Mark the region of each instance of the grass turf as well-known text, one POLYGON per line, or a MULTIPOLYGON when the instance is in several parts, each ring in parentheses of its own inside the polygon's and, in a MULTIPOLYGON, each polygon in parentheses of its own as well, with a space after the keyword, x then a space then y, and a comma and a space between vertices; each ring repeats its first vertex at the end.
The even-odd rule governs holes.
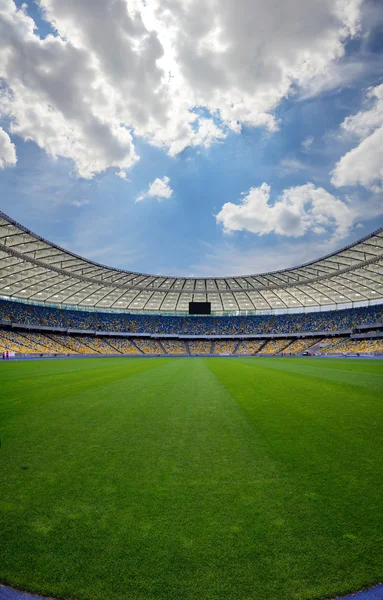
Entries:
POLYGON ((107 359, 2 363, 0 369, 0 581, 43 594, 80 599, 179 600, 293 600, 332 596, 383 580, 383 362, 340 359, 207 359, 107 359))

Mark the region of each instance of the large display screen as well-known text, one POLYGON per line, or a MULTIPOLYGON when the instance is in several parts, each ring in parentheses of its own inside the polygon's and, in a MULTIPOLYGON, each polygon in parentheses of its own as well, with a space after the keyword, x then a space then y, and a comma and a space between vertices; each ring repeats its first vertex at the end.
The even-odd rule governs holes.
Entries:
POLYGON ((190 302, 189 305, 189 314, 192 315, 210 315, 211 313, 211 303, 209 302, 190 302))

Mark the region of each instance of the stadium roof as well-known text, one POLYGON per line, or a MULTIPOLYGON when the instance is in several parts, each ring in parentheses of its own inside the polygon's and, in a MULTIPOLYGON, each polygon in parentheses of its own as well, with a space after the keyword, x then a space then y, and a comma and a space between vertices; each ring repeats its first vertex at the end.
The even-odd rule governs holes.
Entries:
POLYGON ((317 260, 297 267, 273 272, 252 275, 214 278, 181 278, 143 274, 107 267, 78 256, 49 242, 25 228, 0 211, 0 296, 20 300, 102 310, 111 309, 122 311, 153 311, 167 313, 186 313, 190 301, 211 302, 213 313, 223 313, 276 311, 303 310, 313 307, 328 307, 369 302, 383 299, 383 227, 354 244, 317 260))

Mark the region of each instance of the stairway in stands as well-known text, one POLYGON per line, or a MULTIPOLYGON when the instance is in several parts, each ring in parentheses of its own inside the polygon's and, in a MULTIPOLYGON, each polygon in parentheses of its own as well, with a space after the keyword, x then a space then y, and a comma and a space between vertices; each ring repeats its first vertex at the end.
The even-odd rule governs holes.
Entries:
POLYGON ((132 345, 136 347, 138 351, 138 353, 145 354, 145 352, 135 343, 134 338, 130 337, 132 338, 129 338, 129 339, 132 344, 132 345))
POLYGON ((162 351, 163 356, 164 355, 167 355, 168 353, 165 349, 160 339, 158 339, 156 340, 162 351))
POLYGON ((239 340, 235 346, 232 354, 235 355, 241 342, 241 340, 239 340))
POLYGON ((252 354, 255 356, 260 352, 267 343, 270 340, 266 339, 265 339, 261 346, 252 354))

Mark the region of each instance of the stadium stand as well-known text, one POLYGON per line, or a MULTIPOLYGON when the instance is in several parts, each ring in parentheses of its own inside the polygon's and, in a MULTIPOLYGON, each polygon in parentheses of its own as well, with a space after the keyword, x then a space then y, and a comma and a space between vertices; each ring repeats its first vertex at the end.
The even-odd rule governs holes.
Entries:
POLYGON ((368 354, 383 353, 383 339, 364 339, 354 340, 347 338, 342 338, 340 339, 333 340, 325 345, 318 353, 321 354, 368 354))
POLYGON ((21 354, 56 354, 99 355, 117 354, 132 355, 188 355, 274 355, 278 354, 295 355, 310 351, 317 354, 367 353, 382 353, 383 307, 379 305, 336 311, 242 317, 181 317, 173 316, 91 312, 61 309, 0 300, 0 350, 7 350, 21 354), (186 339, 166 338, 167 335, 184 337, 186 339), (155 340, 150 335, 159 336, 155 340))
POLYGON ((212 354, 221 355, 230 355, 234 354, 237 344, 238 346, 238 341, 236 340, 220 340, 213 343, 212 354))
POLYGON ((11 331, 0 331, 0 352, 9 351, 23 353, 32 353, 32 348, 27 344, 27 340, 22 336, 15 332, 11 331))
POLYGON ((282 354, 295 355, 300 354, 307 351, 318 343, 322 339, 315 337, 308 338, 298 339, 292 342, 286 349, 282 351, 282 354))
POLYGON ((107 341, 112 349, 111 354, 135 355, 140 355, 144 353, 130 340, 131 339, 114 337, 107 341))
POLYGON ((267 340, 261 339, 263 340, 247 340, 241 341, 236 349, 235 354, 238 355, 253 355, 259 352, 259 351, 265 344, 267 340))
POLYGON ((369 354, 374 353, 383 353, 383 339, 368 339, 366 340, 349 340, 349 347, 346 352, 369 354))
POLYGON ((105 338, 96 336, 98 337, 88 337, 87 341, 87 345, 91 348, 97 353, 106 355, 111 354, 115 354, 116 350, 113 349, 105 338))
POLYGON ((67 353, 69 349, 64 346, 57 340, 55 340, 53 336, 49 337, 43 334, 35 332, 30 332, 22 334, 30 340, 33 340, 36 344, 36 351, 38 352, 58 354, 67 353))
POLYGON ((160 355, 165 353, 159 341, 148 339, 136 339, 135 342, 139 350, 140 350, 145 354, 149 354, 160 355))
POLYGON ((334 311, 264 316, 232 317, 185 317, 154 315, 132 315, 121 313, 104 313, 67 310, 0 300, 0 319, 26 325, 35 325, 95 331, 144 333, 157 334, 208 335, 249 335, 295 333, 304 332, 340 331, 360 326, 373 325, 383 320, 383 310, 381 305, 334 311))
POLYGON ((279 353, 286 349, 291 343, 290 339, 277 339, 268 341, 260 350, 259 353, 261 355, 266 354, 270 355, 274 355, 279 353))
POLYGON ((211 349, 212 343, 211 341, 201 340, 190 340, 192 341, 188 341, 189 350, 191 355, 207 355, 211 354, 211 349))
POLYGON ((183 340, 179 340, 163 339, 162 341, 162 345, 164 349, 167 354, 176 355, 187 355, 188 353, 187 348, 184 341, 183 340))
POLYGON ((218 356, 227 355, 296 355, 304 353, 322 354, 383 354, 383 338, 361 339, 352 339, 348 337, 299 339, 293 340, 286 338, 271 339, 227 340, 171 340, 164 338, 156 340, 144 338, 127 338, 79 335, 55 334, 48 335, 37 333, 0 330, 0 353, 7 350, 24 355, 36 355, 40 354, 61 355, 118 355, 214 355, 218 356))
POLYGON ((57 334, 50 338, 58 342, 68 350, 65 351, 77 354, 97 354, 99 353, 89 346, 89 337, 85 336, 77 337, 78 336, 64 335, 57 334))

